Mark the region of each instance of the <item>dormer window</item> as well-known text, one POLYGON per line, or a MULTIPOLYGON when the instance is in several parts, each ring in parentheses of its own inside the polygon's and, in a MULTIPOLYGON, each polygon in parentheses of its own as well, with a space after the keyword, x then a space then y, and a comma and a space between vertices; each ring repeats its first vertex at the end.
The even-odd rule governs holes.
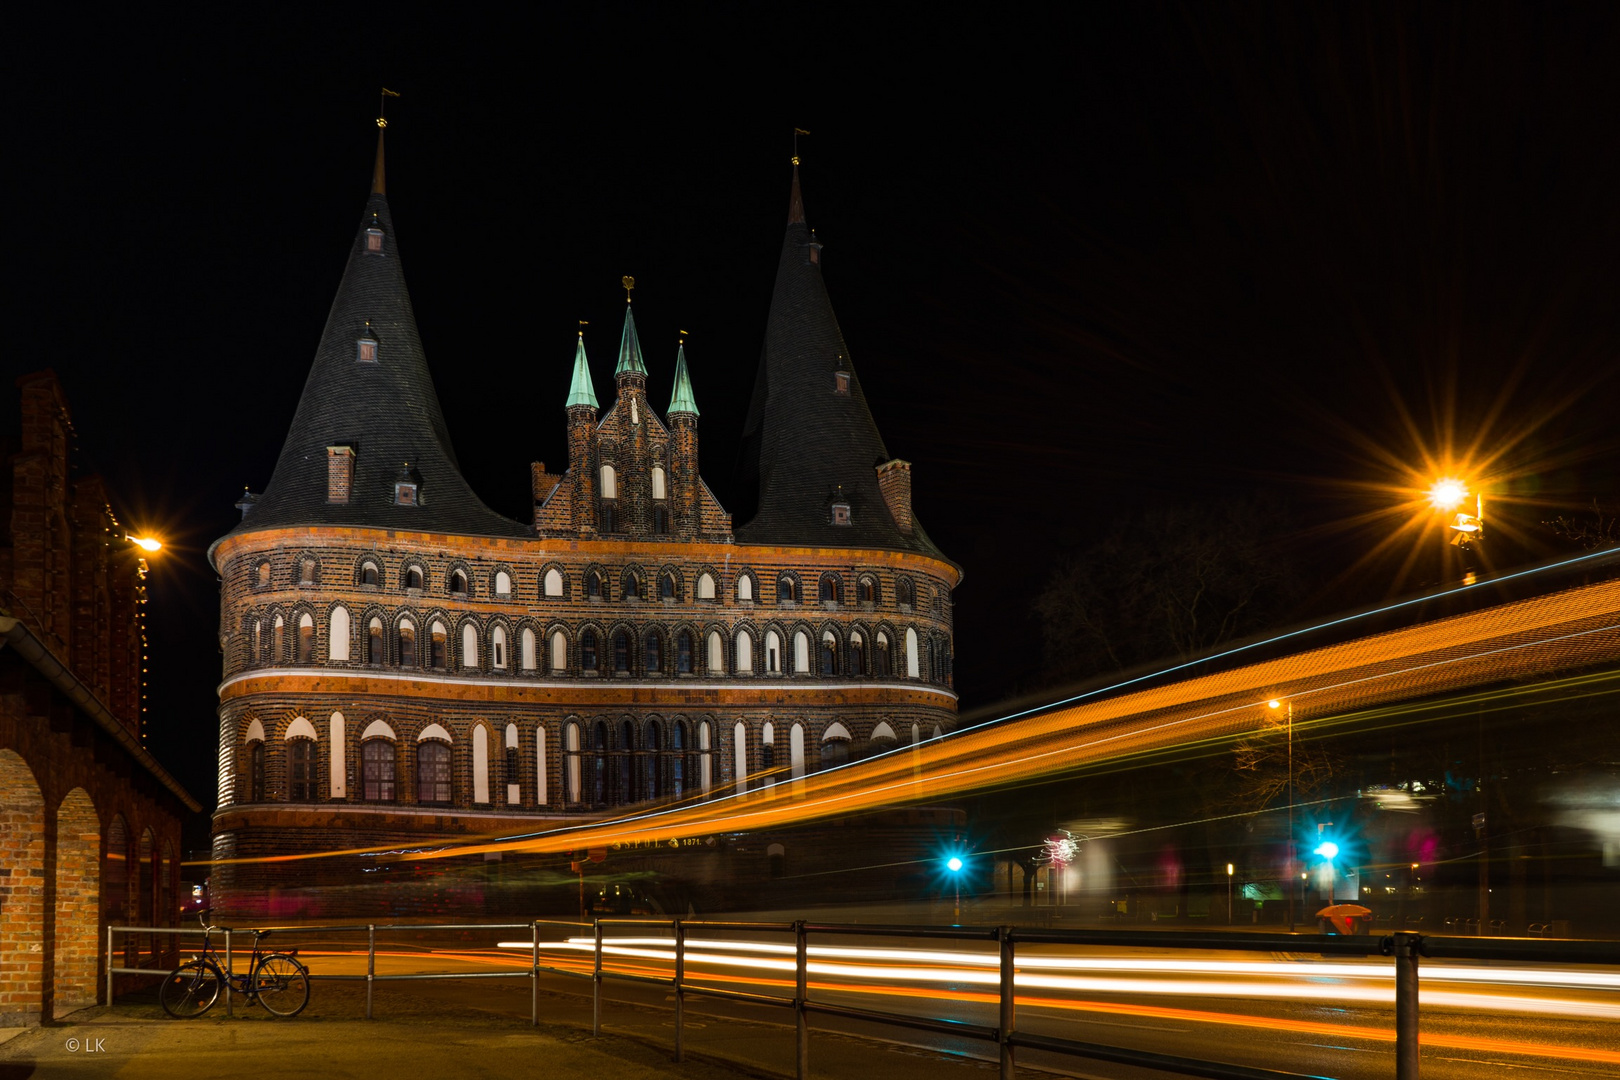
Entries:
POLYGON ((851 524, 850 505, 846 502, 836 502, 831 505, 831 524, 838 526, 847 526, 851 524))
POLYGON ((365 250, 369 254, 380 254, 383 249, 383 233, 380 229, 373 227, 366 230, 365 250))
POLYGON ((356 357, 358 362, 371 363, 378 363, 378 340, 368 321, 364 330, 357 342, 357 352, 356 357))
POLYGON ((407 463, 403 464, 395 483, 395 504, 401 506, 415 506, 420 505, 420 475, 407 463))
POLYGON ((850 392, 850 373, 842 370, 835 373, 835 394, 842 396, 849 396, 850 392))

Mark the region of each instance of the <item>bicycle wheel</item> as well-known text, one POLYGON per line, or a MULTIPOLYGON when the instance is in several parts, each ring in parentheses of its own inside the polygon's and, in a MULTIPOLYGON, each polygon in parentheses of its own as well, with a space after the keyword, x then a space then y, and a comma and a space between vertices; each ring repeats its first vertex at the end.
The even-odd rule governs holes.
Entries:
POLYGON ((273 1015, 288 1017, 295 1016, 307 1005, 310 994, 306 968, 294 958, 285 954, 269 954, 254 970, 253 991, 259 1002, 273 1015))
POLYGON ((194 1018, 204 1013, 215 1003, 221 988, 221 975, 209 962, 193 961, 179 966, 164 979, 159 992, 160 1003, 166 1012, 178 1019, 194 1018))

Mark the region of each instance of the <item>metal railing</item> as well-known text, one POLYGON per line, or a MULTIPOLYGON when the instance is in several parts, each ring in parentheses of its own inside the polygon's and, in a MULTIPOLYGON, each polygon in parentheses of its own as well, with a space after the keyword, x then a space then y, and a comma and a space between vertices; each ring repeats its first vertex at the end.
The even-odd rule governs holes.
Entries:
MULTIPOLYGON (((610 918, 587 924, 557 920, 534 920, 523 923, 379 924, 272 927, 306 936, 365 932, 368 941, 365 975, 309 975, 312 979, 366 981, 366 1019, 373 1019, 374 984, 389 981, 479 978, 531 978, 531 1025, 539 1024, 539 977, 541 972, 592 981, 592 1036, 601 1036, 605 982, 611 980, 670 987, 674 998, 674 1061, 684 1061, 685 997, 692 995, 793 1010, 795 1018, 795 1055, 797 1080, 809 1080, 809 1016, 818 1014, 977 1040, 997 1045, 1001 1080, 1014 1078, 1016 1051, 1022 1048, 1217 1080, 1312 1080, 1302 1074, 1203 1060, 1022 1032, 1016 1025, 1017 946, 1021 944, 1273 953, 1307 953, 1338 957, 1390 957, 1394 963, 1396 1079, 1419 1080, 1419 965, 1422 958, 1540 963, 1620 964, 1620 942, 1443 937, 1402 930, 1384 937, 1135 930, 1061 930, 1005 926, 991 927, 746 922, 686 919, 610 918), (819 935, 995 942, 998 950, 997 1025, 993 1026, 847 1006, 809 997, 809 937, 819 935), (379 975, 376 971, 377 932, 527 930, 532 939, 529 969, 497 972, 433 972, 379 975), (689 931, 793 934, 794 988, 792 997, 745 992, 692 982, 687 969, 687 935, 689 931), (612 941, 604 932, 612 926, 670 930, 673 949, 672 976, 666 977, 605 969, 604 956, 612 941), (541 927, 549 925, 591 930, 591 971, 587 972, 542 963, 541 927)), ((158 969, 113 967, 114 933, 201 934, 200 928, 108 927, 107 1000, 112 1002, 114 974, 159 975, 158 969)), ((233 957, 232 936, 253 931, 211 928, 224 936, 224 968, 229 976, 233 957)), ((230 983, 226 981, 227 1014, 231 1010, 230 983)))

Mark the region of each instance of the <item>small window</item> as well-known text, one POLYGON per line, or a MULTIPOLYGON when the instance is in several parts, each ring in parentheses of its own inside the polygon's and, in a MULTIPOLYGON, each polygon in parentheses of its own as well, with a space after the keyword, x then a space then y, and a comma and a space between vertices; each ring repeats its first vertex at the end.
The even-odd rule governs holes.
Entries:
POLYGON ((257 565, 256 572, 257 586, 261 588, 269 587, 271 580, 271 568, 269 562, 264 562, 257 565))
POLYGON ((890 648, 889 641, 886 635, 880 632, 877 636, 873 656, 873 676, 886 677, 890 675, 890 648))
POLYGON ((310 614, 306 613, 300 616, 298 628, 297 655, 297 662, 301 664, 309 664, 314 662, 315 640, 315 629, 313 619, 310 614))
POLYGON ((557 569, 553 568, 546 571, 544 578, 544 594, 548 597, 561 597, 564 592, 564 584, 562 576, 557 569))
POLYGON ((313 558, 305 558, 300 561, 300 586, 311 586, 315 584, 316 562, 313 558))
POLYGON ((662 500, 666 498, 666 491, 665 472, 663 468, 655 465, 651 471, 652 499, 657 500, 662 500))
POLYGON ((613 466, 604 464, 600 471, 600 497, 607 500, 617 499, 616 485, 616 474, 613 466))
POLYGON ((417 796, 418 802, 426 804, 447 804, 451 802, 451 749, 442 742, 428 740, 418 744, 418 773, 417 796))
POLYGON ((622 595, 623 599, 640 599, 640 584, 638 575, 631 571, 624 576, 622 595))
POLYGON ((660 598, 666 600, 672 600, 677 598, 677 590, 675 578, 672 573, 665 573, 660 577, 659 592, 660 598))
POLYGON ((664 665, 663 648, 663 640, 659 632, 653 631, 647 635, 644 645, 644 671, 649 674, 662 674, 664 665))
POLYGON ((594 672, 598 670, 598 639, 595 630, 586 629, 582 634, 580 639, 581 657, 581 666, 584 671, 594 672))
POLYGON ((395 482, 395 504, 402 506, 415 506, 420 504, 420 477, 408 462, 403 464, 395 482))
POLYGON ((432 624, 430 638, 430 666, 437 670, 442 670, 446 667, 447 645, 447 634, 444 624, 436 621, 432 624))
POLYGON ((495 594, 500 597, 509 597, 512 592, 512 581, 510 575, 504 571, 498 571, 495 576, 494 585, 495 594))
POLYGON ((265 750, 263 741, 255 741, 250 748, 250 788, 249 801, 255 803, 263 802, 265 798, 265 750))
POLYGON ((370 621, 368 628, 368 662, 375 667, 383 664, 384 658, 383 626, 379 618, 373 617, 370 621))
POLYGON ((628 673, 630 652, 628 635, 625 631, 621 630, 615 633, 612 640, 614 671, 618 673, 628 673))
POLYGON ((837 578, 829 575, 823 577, 820 581, 820 600, 825 603, 837 603, 841 601, 841 584, 837 578))
POLYGON ((709 573, 705 572, 698 577, 696 595, 699 600, 712 600, 716 598, 715 580, 709 573))
POLYGON ((504 628, 498 626, 493 629, 491 637, 492 657, 493 668, 504 670, 506 666, 506 637, 504 628))
POLYGON ((408 620, 402 620, 398 630, 398 650, 399 666, 406 668, 416 667, 415 626, 408 620))
POLYGON ((866 666, 865 645, 862 635, 858 632, 851 633, 849 648, 849 659, 850 675, 864 675, 866 666))
POLYGON ((465 595, 468 590, 468 583, 466 574, 459 568, 451 573, 449 581, 449 593, 459 595, 465 595))
POLYGON ((777 581, 777 594, 779 602, 796 602, 798 598, 797 583, 793 578, 784 576, 777 581))
POLYGON ((653 532, 658 535, 667 535, 669 531, 669 513, 666 507, 662 505, 655 505, 653 509, 652 518, 653 532))
POLYGON ((287 744, 289 768, 289 799, 294 802, 314 802, 316 777, 315 764, 315 742, 306 738, 295 738, 287 744))
POLYGON ((405 586, 407 590, 413 590, 420 591, 423 587, 423 576, 421 571, 418 567, 412 566, 407 569, 405 577, 405 586))
POLYGON ((693 640, 691 634, 686 631, 681 631, 677 636, 676 659, 676 669, 678 674, 691 674, 693 669, 693 640))
POLYGON ((876 603, 877 597, 877 584, 874 578, 866 577, 860 580, 858 584, 858 592, 859 602, 866 604, 876 603))
POLYGON ((754 590, 752 575, 743 574, 738 577, 736 584, 736 600, 752 602, 754 590))
POLYGON ((838 526, 847 526, 852 522, 849 503, 838 502, 833 504, 831 508, 831 523, 838 526))
POLYGON ((367 587, 377 587, 380 583, 380 571, 377 565, 371 562, 362 563, 360 574, 360 585, 367 587))
POLYGON ((835 372, 835 394, 842 396, 848 396, 850 393, 850 373, 843 371, 835 372))
POLYGON ((603 599, 603 578, 598 572, 592 571, 586 575, 586 594, 589 599, 603 599))
POLYGON ((366 233, 365 249, 368 254, 381 254, 383 247, 383 232, 377 228, 367 228, 366 233))
POLYGON ((603 499, 600 504, 600 512, 599 516, 601 532, 610 534, 618 531, 618 522, 616 512, 616 504, 615 500, 603 499))
POLYGON ((837 674, 837 642, 831 631, 826 631, 822 637, 819 651, 820 669, 820 674, 824 676, 832 676, 837 674))
POLYGON ((896 602, 903 607, 909 608, 913 605, 914 597, 914 587, 910 579, 902 579, 896 583, 896 602))
POLYGON ((357 361, 367 363, 376 363, 378 359, 378 340, 368 321, 365 328, 357 342, 357 361))
POLYGON ((395 797, 395 747, 392 741, 380 737, 364 741, 362 748, 362 798, 366 801, 392 802, 395 797))

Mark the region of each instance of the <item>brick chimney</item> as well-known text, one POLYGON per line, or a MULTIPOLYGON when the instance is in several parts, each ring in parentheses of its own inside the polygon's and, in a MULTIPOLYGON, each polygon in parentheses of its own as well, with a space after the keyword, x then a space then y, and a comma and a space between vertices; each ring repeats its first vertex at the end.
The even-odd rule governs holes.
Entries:
POLYGON ((900 459, 894 459, 877 467, 877 475, 880 491, 897 526, 903 534, 910 535, 913 531, 912 497, 911 490, 911 463, 900 459))
POLYGON ((351 498, 355 455, 352 447, 345 445, 328 446, 328 503, 339 504, 348 504, 351 498))

